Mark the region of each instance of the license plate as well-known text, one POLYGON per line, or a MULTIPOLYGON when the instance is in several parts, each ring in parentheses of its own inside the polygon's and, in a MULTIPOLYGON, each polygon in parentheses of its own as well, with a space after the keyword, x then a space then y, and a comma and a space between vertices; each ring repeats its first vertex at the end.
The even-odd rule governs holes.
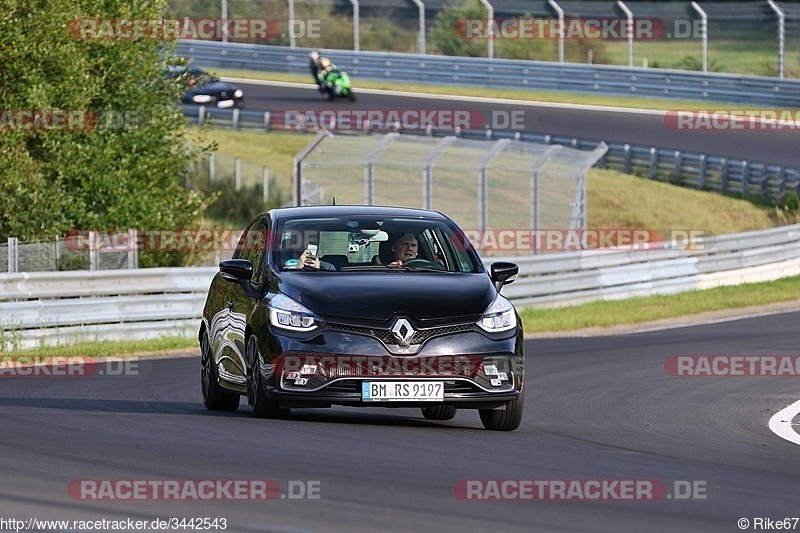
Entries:
POLYGON ((444 397, 444 383, 441 381, 420 382, 398 381, 378 381, 374 382, 362 382, 362 401, 443 401, 444 397))

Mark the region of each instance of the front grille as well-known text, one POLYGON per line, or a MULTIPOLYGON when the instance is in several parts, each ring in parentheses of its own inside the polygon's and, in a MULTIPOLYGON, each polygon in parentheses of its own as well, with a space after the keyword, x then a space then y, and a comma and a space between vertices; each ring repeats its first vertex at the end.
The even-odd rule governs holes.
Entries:
MULTIPOLYGON (((398 341, 389 329, 360 327, 333 323, 328 323, 329 327, 334 330, 363 335, 375 338, 386 345, 398 345, 398 341)), ((472 324, 462 324, 458 325, 428 328, 416 330, 409 344, 414 345, 421 344, 434 337, 469 331, 472 329, 472 324)))

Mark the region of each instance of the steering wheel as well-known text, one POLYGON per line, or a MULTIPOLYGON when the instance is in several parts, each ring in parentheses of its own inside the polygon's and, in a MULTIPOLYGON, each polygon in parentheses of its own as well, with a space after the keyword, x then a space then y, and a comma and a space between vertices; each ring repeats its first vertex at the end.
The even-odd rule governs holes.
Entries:
POLYGON ((445 270, 444 266, 436 262, 420 258, 415 258, 404 261, 403 264, 405 266, 421 268, 426 268, 438 270, 445 270))

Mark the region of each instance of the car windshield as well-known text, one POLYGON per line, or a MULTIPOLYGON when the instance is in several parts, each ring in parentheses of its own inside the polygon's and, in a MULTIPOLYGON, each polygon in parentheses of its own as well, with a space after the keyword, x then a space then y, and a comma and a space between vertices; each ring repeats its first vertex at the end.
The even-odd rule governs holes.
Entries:
POLYGON ((443 220, 408 217, 347 216, 324 218, 293 218, 280 221, 272 255, 272 263, 279 270, 293 270, 312 271, 317 269, 303 268, 299 262, 301 254, 306 251, 320 260, 320 271, 381 271, 473 273, 482 271, 477 255, 460 230, 453 224, 443 220))

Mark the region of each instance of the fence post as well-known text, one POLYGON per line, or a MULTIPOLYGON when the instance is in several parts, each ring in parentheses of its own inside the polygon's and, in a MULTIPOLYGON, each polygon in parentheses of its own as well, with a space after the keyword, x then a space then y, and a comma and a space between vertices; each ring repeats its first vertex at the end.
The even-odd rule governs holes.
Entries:
POLYGON ((262 183, 261 190, 265 205, 269 200, 269 169, 266 167, 261 167, 261 177, 262 183))
POLYGON ((98 250, 98 232, 93 230, 89 232, 89 270, 94 271, 98 270, 99 265, 98 250))
POLYGON ((634 27, 633 14, 621 0, 617 0, 617 4, 624 13, 626 17, 626 34, 628 42, 628 67, 633 69, 633 49, 634 27))
POLYGON ((267 132, 269 131, 270 127, 271 114, 269 111, 265 111, 264 114, 264 131, 267 132))
POLYGON ((679 150, 675 150, 674 155, 674 174, 675 180, 678 184, 682 183, 682 154, 679 150))
POLYGON ((424 3, 420 0, 412 0, 418 8, 419 19, 418 40, 418 52, 421 56, 426 54, 426 37, 425 33, 426 29, 425 22, 425 10, 424 3))
POLYGON ((294 21, 295 15, 294 4, 294 0, 288 0, 289 16, 289 28, 290 48, 296 48, 296 40, 294 30, 294 21))
POLYGON ((480 0, 483 5, 487 10, 487 29, 488 31, 486 36, 488 43, 488 58, 493 60, 494 54, 494 37, 495 39, 494 30, 494 11, 493 7, 488 0, 480 0))
POLYGON ((18 272, 18 238, 14 237, 9 237, 7 243, 8 241, 8 272, 13 273, 18 272))
POLYGON ((238 192, 241 188, 241 158, 236 157, 234 161, 235 165, 235 188, 238 192))
POLYGON ((558 58, 559 63, 564 63, 564 41, 565 31, 564 10, 557 4, 555 0, 548 0, 549 5, 556 11, 558 18, 558 58))
POLYGON ((354 13, 353 16, 353 30, 354 52, 360 52, 360 15, 359 4, 358 0, 349 0, 353 6, 354 13))
POLYGON ((701 17, 701 27, 700 25, 701 36, 702 71, 707 73, 707 51, 708 37, 707 30, 708 26, 707 21, 707 15, 703 9, 693 0, 690 4, 701 17))
POLYGON ((133 269, 138 268, 138 230, 134 228, 130 228, 128 231, 128 241, 129 243, 127 255, 127 269, 133 269))
POLYGON ((767 0, 768 3, 778 17, 778 78, 784 78, 784 56, 785 34, 785 13, 775 4, 773 0, 767 0))
POLYGON ((211 152, 209 155, 209 180, 212 182, 216 181, 215 180, 216 169, 215 164, 215 153, 217 152, 211 152))
POLYGON ((233 109, 232 118, 232 129, 234 130, 238 130, 239 128, 240 109, 236 108, 233 109))

